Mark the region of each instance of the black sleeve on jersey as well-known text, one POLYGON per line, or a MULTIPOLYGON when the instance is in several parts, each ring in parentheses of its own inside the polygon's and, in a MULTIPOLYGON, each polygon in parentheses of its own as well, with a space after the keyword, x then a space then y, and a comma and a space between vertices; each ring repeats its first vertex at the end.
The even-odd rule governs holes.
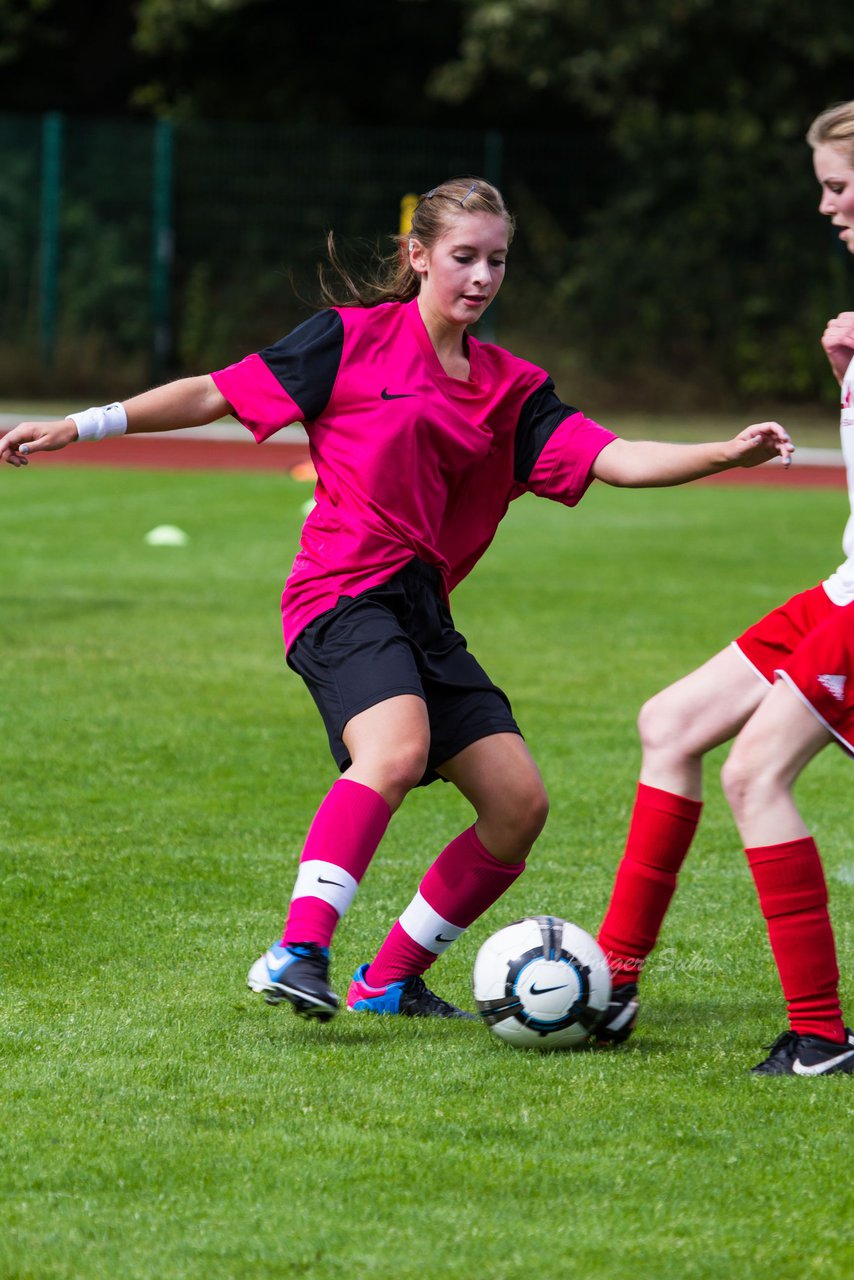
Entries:
POLYGON ((318 417, 328 404, 340 365, 344 338, 343 322, 338 312, 330 309, 319 312, 273 345, 258 353, 288 394, 299 407, 305 419, 311 421, 318 417))
POLYGON ((566 418, 578 412, 575 408, 566 405, 557 397, 552 379, 548 377, 527 399, 522 408, 516 430, 514 458, 514 478, 519 483, 527 483, 543 449, 555 431, 566 418))

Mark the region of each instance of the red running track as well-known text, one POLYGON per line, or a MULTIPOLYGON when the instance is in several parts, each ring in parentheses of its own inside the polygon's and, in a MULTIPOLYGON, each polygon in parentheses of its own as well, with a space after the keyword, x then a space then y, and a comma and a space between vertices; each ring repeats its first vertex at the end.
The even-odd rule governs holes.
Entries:
MULTIPOLYGON (((275 470, 289 473, 294 467, 309 461, 308 444, 297 442, 259 445, 248 442, 203 439, 130 436, 123 439, 110 439, 80 448, 70 447, 52 454, 41 454, 32 461, 37 465, 99 466, 120 467, 132 466, 159 470, 207 469, 212 470, 275 470)), ((748 469, 734 469, 704 479, 703 483, 748 484, 765 486, 792 485, 801 487, 846 488, 846 472, 842 466, 800 466, 795 463, 789 470, 770 464, 748 469)))
POLYGON ((129 436, 121 439, 113 438, 80 447, 71 446, 54 453, 42 453, 32 460, 37 464, 80 466, 138 467, 159 470, 276 470, 286 472, 309 459, 308 445, 300 442, 260 445, 248 442, 203 439, 129 436))

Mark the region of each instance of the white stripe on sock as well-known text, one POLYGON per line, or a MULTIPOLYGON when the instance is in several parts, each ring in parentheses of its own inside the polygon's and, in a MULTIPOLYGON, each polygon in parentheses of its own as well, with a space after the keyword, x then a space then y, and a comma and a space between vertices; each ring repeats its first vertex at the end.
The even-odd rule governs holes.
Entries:
POLYGON ((441 955, 453 941, 465 932, 465 928, 453 925, 432 908, 426 901, 419 891, 399 919, 400 925, 411 938, 425 948, 437 955, 441 955))
POLYGON ((352 901, 359 884, 356 879, 341 867, 328 861, 313 859, 301 862, 291 900, 307 896, 320 899, 330 904, 337 912, 339 916, 343 916, 352 901))

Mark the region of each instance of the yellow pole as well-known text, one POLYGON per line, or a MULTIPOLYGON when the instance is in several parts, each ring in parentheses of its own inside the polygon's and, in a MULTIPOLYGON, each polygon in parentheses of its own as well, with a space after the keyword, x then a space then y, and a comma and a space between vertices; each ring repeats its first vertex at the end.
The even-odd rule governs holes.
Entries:
POLYGON ((402 197, 400 207, 400 224, 399 228, 401 237, 409 234, 411 227, 412 216, 417 205, 418 201, 418 196, 412 193, 408 193, 402 197))

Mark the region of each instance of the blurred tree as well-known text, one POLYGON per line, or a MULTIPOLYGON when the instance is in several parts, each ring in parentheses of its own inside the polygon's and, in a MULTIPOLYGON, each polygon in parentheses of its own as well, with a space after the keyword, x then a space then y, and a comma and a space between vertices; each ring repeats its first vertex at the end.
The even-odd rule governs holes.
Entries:
POLYGON ((300 5, 274 0, 0 0, 0 110, 31 111, 57 109, 80 114, 157 114, 179 119, 228 119, 360 125, 415 124, 431 126, 500 127, 538 123, 547 92, 532 102, 526 87, 490 74, 469 90, 465 107, 426 90, 434 70, 456 56, 466 11, 460 0, 330 0, 320 5, 300 5))
POLYGON ((813 115, 832 102, 850 97, 854 32, 846 0, 828 0, 819 8, 774 0, 570 0, 463 0, 467 12, 458 57, 433 74, 431 92, 462 105, 495 74, 524 87, 532 101, 558 96, 602 138, 614 165, 607 201, 589 212, 584 235, 565 247, 563 278, 555 296, 572 326, 588 367, 636 381, 653 368, 690 369, 705 386, 718 375, 732 391, 809 395, 826 380, 817 341, 807 349, 804 334, 818 334, 828 313, 843 302, 839 281, 845 270, 818 218, 804 133, 813 115))
MULTIPOLYGON (((849 300, 851 264, 815 215, 804 130, 814 114, 829 102, 850 97, 854 32, 844 0, 827 0, 818 8, 783 0, 504 0, 330 0, 314 6, 271 0, 0 0, 0 110, 141 116, 352 126, 387 126, 535 129, 552 168, 512 189, 542 273, 531 293, 530 315, 573 339, 582 367, 641 385, 651 370, 670 369, 719 394, 722 389, 808 395, 826 382, 815 336, 829 311, 849 300)), ((508 139, 506 172, 510 180, 512 148, 508 139)))
POLYGON ((138 77, 137 60, 131 44, 135 23, 133 0, 0 0, 0 110, 37 112, 56 109, 85 113, 122 112, 127 108, 128 87, 138 77))
POLYGON ((459 56, 437 71, 432 89, 441 96, 463 103, 489 75, 497 73, 524 85, 529 96, 554 92, 592 116, 610 120, 624 144, 653 115, 716 111, 723 105, 736 112, 759 113, 764 124, 776 116, 792 92, 797 102, 817 94, 825 101, 828 73, 835 73, 840 90, 846 86, 854 40, 845 0, 824 0, 819 17, 808 5, 792 5, 789 0, 752 0, 748 7, 739 0, 460 0, 465 12, 459 56))
POLYGON ((431 6, 437 19, 420 31, 428 6, 415 0, 372 0, 358 4, 332 0, 319 6, 284 4, 279 0, 183 0, 176 6, 169 0, 142 0, 135 43, 148 61, 148 80, 135 94, 135 103, 176 118, 278 119, 285 122, 367 124, 425 120, 425 114, 448 115, 448 107, 427 101, 421 86, 437 63, 453 55, 460 17, 458 5, 441 0, 431 6))
MULTIPOLYGON (((423 125, 501 126, 511 123, 510 105, 473 84, 464 108, 425 89, 435 69, 456 55, 465 12, 459 0, 329 0, 317 6, 284 3, 272 0, 140 0, 135 45, 148 62, 148 80, 134 93, 135 104, 179 118, 275 119, 295 122, 358 125, 418 124, 423 125)), ((523 120, 528 94, 519 94, 519 121, 523 120)))

